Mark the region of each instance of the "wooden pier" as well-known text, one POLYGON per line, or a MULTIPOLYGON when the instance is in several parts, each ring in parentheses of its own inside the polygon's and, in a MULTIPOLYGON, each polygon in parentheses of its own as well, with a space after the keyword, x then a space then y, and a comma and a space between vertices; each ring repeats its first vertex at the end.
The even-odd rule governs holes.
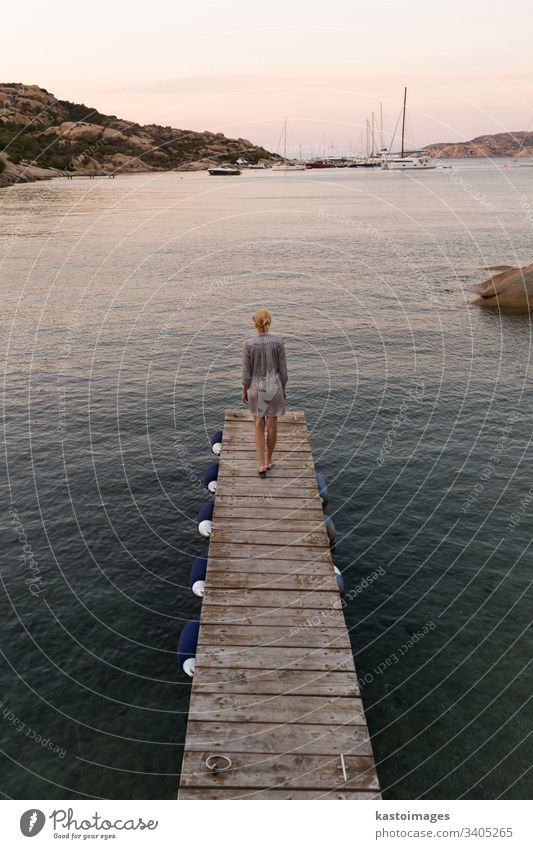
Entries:
POLYGON ((275 465, 264 480, 258 477, 251 415, 230 410, 225 413, 222 449, 209 550, 206 581, 178 799, 380 799, 379 786, 348 635, 334 573, 304 413, 291 411, 279 420, 275 465), (221 769, 213 772, 206 763, 221 769))

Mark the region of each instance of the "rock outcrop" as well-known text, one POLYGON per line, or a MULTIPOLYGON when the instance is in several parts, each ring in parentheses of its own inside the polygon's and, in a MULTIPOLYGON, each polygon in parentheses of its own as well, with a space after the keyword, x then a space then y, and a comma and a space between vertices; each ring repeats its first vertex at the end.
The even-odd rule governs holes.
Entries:
POLYGON ((472 287, 477 296, 473 303, 481 306, 505 310, 520 311, 533 311, 533 263, 525 267, 497 266, 489 270, 498 272, 483 282, 472 287))
POLYGON ((0 187, 22 179, 40 179, 42 170, 48 171, 47 177, 59 173, 85 174, 133 171, 198 170, 212 165, 233 163, 241 157, 251 163, 274 161, 280 158, 245 139, 229 139, 222 133, 190 131, 152 124, 144 126, 101 113, 95 109, 55 98, 52 94, 36 85, 0 84, 0 147, 6 166, 0 173, 0 187))
POLYGON ((427 155, 440 158, 499 157, 531 157, 533 153, 533 132, 519 131, 488 135, 482 135, 463 143, 442 143, 429 145, 423 150, 427 155))

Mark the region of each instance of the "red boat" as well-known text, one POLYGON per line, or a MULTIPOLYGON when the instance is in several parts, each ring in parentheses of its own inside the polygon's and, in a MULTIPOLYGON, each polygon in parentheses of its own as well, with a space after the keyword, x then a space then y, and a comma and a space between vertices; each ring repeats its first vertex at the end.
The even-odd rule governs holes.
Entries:
POLYGON ((324 159, 316 159, 318 160, 313 160, 305 163, 307 169, 314 169, 333 168, 337 166, 334 163, 324 159))

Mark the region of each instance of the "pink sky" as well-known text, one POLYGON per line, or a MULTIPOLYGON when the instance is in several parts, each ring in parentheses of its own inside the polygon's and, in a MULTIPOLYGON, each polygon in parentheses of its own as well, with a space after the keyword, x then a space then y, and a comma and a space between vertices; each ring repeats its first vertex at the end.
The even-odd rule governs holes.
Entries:
POLYGON ((397 120, 404 83, 409 89, 409 144, 419 146, 435 141, 464 140, 480 134, 533 127, 533 76, 530 59, 533 15, 526 0, 506 0, 505 4, 469 0, 386 2, 379 0, 336 0, 332 3, 271 0, 260 7, 240 0, 216 0, 200 6, 162 0, 152 3, 119 0, 111 4, 96 0, 88 6, 73 6, 65 0, 55 0, 51 16, 48 4, 31 0, 10 10, 10 39, 1 47, 0 78, 5 82, 38 83, 62 99, 81 101, 107 112, 143 123, 161 123, 189 129, 210 129, 248 138, 275 150, 285 115, 289 117, 289 142, 291 149, 319 150, 324 142, 338 149, 358 149, 366 118, 383 103, 386 130, 392 131, 397 120))

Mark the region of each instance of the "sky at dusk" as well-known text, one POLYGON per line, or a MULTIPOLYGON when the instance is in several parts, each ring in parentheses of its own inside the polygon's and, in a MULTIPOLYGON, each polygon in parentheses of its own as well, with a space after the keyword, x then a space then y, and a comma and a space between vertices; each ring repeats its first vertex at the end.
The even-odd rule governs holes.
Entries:
POLYGON ((359 150, 366 119, 375 111, 377 127, 381 100, 387 144, 398 119, 404 85, 408 86, 408 145, 421 146, 433 142, 466 140, 480 134, 533 128, 533 18, 530 2, 515 0, 501 2, 413 0, 409 2, 382 2, 378 0, 335 0, 328 2, 291 0, 254 3, 233 0, 197 3, 174 0, 95 2, 83 6, 56 0, 52 4, 32 0, 9 8, 9 39, 4 37, 0 57, 0 81, 40 85, 58 97, 97 107, 101 111, 143 123, 155 123, 196 130, 208 129, 250 139, 275 151, 285 115, 288 119, 289 151, 322 149, 359 150))

